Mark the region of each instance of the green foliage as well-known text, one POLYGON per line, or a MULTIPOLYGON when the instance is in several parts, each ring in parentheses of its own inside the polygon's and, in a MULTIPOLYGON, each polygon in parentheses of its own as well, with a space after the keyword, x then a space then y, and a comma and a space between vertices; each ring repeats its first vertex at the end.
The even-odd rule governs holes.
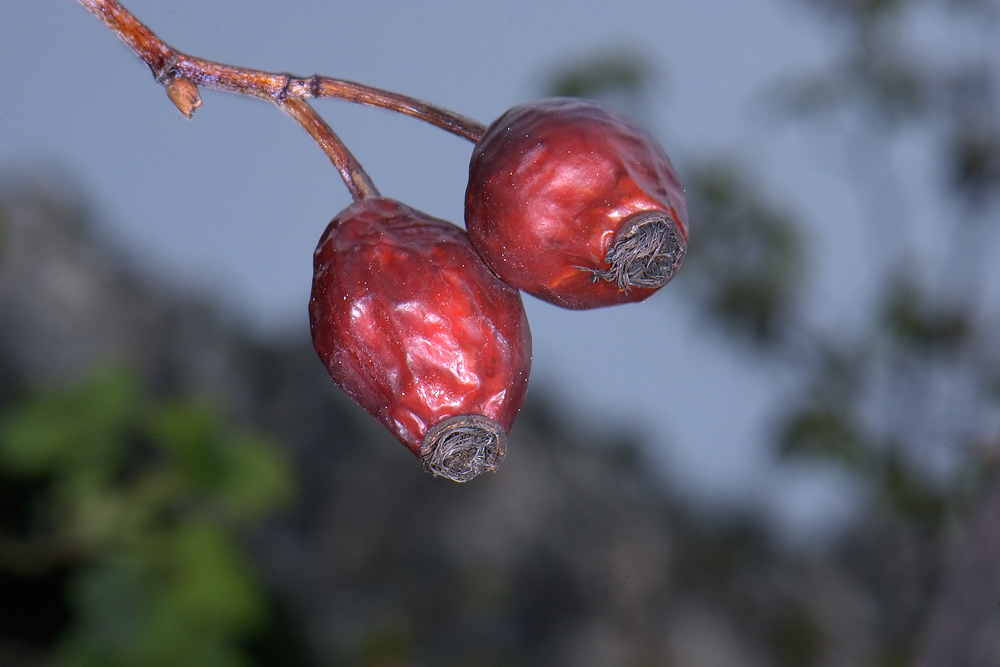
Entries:
POLYGON ((814 664, 826 640, 822 629, 803 608, 792 607, 777 622, 773 639, 776 655, 776 663, 783 667, 804 667, 814 664))
POLYGON ((987 202, 989 197, 1000 191, 1000 127, 989 128, 971 127, 966 126, 958 129, 950 141, 951 183, 967 200, 974 204, 981 205, 987 202))
POLYGON ((907 10, 912 9, 917 3, 900 0, 806 0, 812 4, 824 5, 848 26, 851 41, 840 62, 823 70, 796 75, 778 83, 772 90, 776 110, 797 117, 856 105, 887 129, 903 121, 926 119, 934 103, 935 83, 929 79, 925 65, 911 56, 897 39, 899 35, 899 24, 907 10))
POLYGON ((406 664, 411 662, 418 650, 419 640, 407 619, 387 619, 366 629, 360 638, 352 663, 360 665, 383 665, 406 664))
POLYGON ((614 93, 632 96, 641 96, 646 92, 654 76, 654 69, 645 59, 635 54, 622 53, 601 55, 573 65, 560 71, 552 77, 547 89, 551 95, 558 96, 592 98, 600 98, 614 93))
POLYGON ((780 451, 787 456, 810 457, 823 460, 836 461, 854 470, 863 470, 872 464, 871 452, 862 439, 850 415, 845 415, 835 408, 828 409, 814 408, 803 410, 791 418, 779 440, 780 451))
POLYGON ((156 404, 144 395, 134 376, 117 369, 97 374, 77 386, 44 392, 15 406, 0 418, 0 467, 8 474, 41 482, 34 500, 36 520, 25 541, 69 544, 75 566, 71 597, 76 619, 56 648, 59 664, 84 666, 173 665, 233 666, 247 664, 239 642, 263 621, 265 604, 262 588, 241 555, 237 541, 239 531, 291 497, 290 468, 270 441, 230 426, 208 405, 190 399, 156 404))
POLYGON ((700 304, 711 316, 731 330, 762 344, 773 343, 779 336, 784 319, 795 300, 803 272, 803 252, 799 235, 790 217, 778 211, 731 165, 715 163, 691 171, 685 178, 692 220, 696 222, 682 276, 683 283, 692 288, 700 304))
POLYGON ((930 93, 920 71, 909 64, 898 60, 893 56, 862 48, 862 55, 844 63, 839 69, 793 76, 772 86, 769 95, 775 109, 784 116, 805 117, 837 109, 856 101, 874 118, 890 124, 917 118, 928 109, 930 93))
MULTIPOLYGON (((837 353, 827 352, 824 362, 813 371, 813 386, 800 403, 789 410, 778 433, 777 442, 779 454, 792 459, 807 459, 840 465, 868 484, 883 506, 893 511, 897 516, 925 527, 933 532, 944 526, 952 502, 962 491, 959 478, 953 483, 936 486, 925 482, 915 466, 904 457, 905 444, 874 436, 862 416, 870 391, 867 385, 873 354, 870 350, 856 349, 837 353)), ((931 353, 931 347, 951 338, 940 331, 951 331, 950 327, 930 326, 893 297, 886 312, 905 311, 908 315, 896 318, 907 326, 886 320, 884 325, 893 341, 921 360, 931 353)))
POLYGON ((0 427, 0 459, 8 470, 23 475, 55 474, 69 479, 113 473, 116 460, 121 459, 125 433, 133 426, 134 416, 138 411, 138 391, 131 377, 111 373, 88 382, 80 387, 65 391, 55 391, 28 402, 6 415, 0 427))
POLYGON ((543 85, 544 96, 588 98, 598 100, 617 108, 642 125, 649 125, 642 119, 648 117, 650 110, 648 106, 649 94, 659 82, 661 72, 641 53, 625 51, 612 51, 593 56, 556 70, 543 85))
POLYGON ((881 459, 874 469, 878 474, 877 487, 881 492, 884 501, 902 516, 906 517, 932 530, 940 529, 947 517, 948 505, 952 489, 946 488, 934 488, 922 482, 919 476, 911 470, 894 450, 889 450, 881 459))
POLYGON ((927 302, 927 296, 912 283, 901 281, 890 288, 883 315, 884 326, 888 333, 899 345, 919 354, 929 354, 956 350, 965 342, 972 328, 965 313, 956 306, 933 306, 927 302))
POLYGON ((812 4, 840 14, 847 14, 853 18, 868 21, 880 18, 898 9, 901 5, 905 4, 906 0, 807 0, 808 4, 812 4))

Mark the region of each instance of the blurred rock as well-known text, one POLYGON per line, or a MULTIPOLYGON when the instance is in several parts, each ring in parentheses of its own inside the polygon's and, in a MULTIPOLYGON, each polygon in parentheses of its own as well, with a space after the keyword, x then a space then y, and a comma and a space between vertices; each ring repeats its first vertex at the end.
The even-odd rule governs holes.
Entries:
POLYGON ((0 352, 9 371, 32 382, 68 383, 100 364, 123 363, 140 369, 148 381, 163 391, 183 388, 226 398, 228 404, 243 402, 238 356, 242 343, 235 328, 225 325, 206 303, 173 294, 124 266, 122 256, 105 240, 97 238, 88 222, 90 208, 79 196, 34 181, 6 187, 0 194, 0 256, 0 352))

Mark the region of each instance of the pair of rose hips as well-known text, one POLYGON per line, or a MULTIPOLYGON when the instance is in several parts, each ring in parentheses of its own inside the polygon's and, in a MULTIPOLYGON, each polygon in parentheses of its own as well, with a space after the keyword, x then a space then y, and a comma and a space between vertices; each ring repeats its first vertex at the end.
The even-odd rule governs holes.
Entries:
POLYGON ((592 101, 555 99, 514 107, 490 125, 474 149, 466 195, 465 230, 389 199, 368 197, 357 200, 330 222, 315 253, 310 318, 314 345, 336 383, 422 460, 427 471, 461 482, 497 467, 505 454, 506 438, 526 395, 531 359, 531 336, 518 289, 565 308, 585 309, 643 300, 674 277, 686 253, 688 229, 685 195, 665 152, 649 134, 618 113, 592 101))

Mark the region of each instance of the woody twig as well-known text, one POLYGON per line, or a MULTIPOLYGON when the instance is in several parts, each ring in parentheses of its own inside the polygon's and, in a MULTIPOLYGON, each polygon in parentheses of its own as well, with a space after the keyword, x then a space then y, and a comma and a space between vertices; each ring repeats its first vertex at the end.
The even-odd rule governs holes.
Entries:
POLYGON ((189 119, 201 105, 199 87, 246 95, 270 101, 294 118, 315 140, 337 168, 355 199, 379 194, 370 178, 340 139, 306 100, 312 98, 335 98, 369 106, 384 108, 420 119, 476 143, 486 130, 481 123, 452 112, 407 96, 349 81, 317 75, 304 78, 223 64, 191 56, 175 49, 161 39, 116 0, 77 0, 107 26, 149 66, 156 81, 164 86, 168 95, 180 111, 189 119))

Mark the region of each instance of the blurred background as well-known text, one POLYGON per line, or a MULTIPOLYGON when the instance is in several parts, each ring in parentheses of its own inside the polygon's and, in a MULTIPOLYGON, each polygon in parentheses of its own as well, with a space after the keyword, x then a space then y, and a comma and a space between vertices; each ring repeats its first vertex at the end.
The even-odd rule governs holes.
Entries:
MULTIPOLYGON (((691 251, 677 279, 645 303, 587 312, 567 312, 526 297, 534 340, 533 382, 500 471, 462 486, 428 477, 410 454, 334 387, 310 347, 306 314, 313 248, 326 223, 351 200, 324 156, 301 130, 269 104, 206 90, 194 120, 184 121, 140 60, 76 2, 41 0, 0 7, 0 665, 823 665, 1000 665, 1000 261, 1000 6, 993 0, 786 0, 583 3, 270 3, 131 0, 125 5, 175 48, 197 56, 273 71, 328 74, 410 94, 487 122, 515 104, 549 94, 595 97, 618 107, 658 136, 681 174, 691 206, 691 251)), ((325 99, 314 105, 359 157, 383 193, 437 216, 460 223, 470 144, 412 119, 325 99)))

